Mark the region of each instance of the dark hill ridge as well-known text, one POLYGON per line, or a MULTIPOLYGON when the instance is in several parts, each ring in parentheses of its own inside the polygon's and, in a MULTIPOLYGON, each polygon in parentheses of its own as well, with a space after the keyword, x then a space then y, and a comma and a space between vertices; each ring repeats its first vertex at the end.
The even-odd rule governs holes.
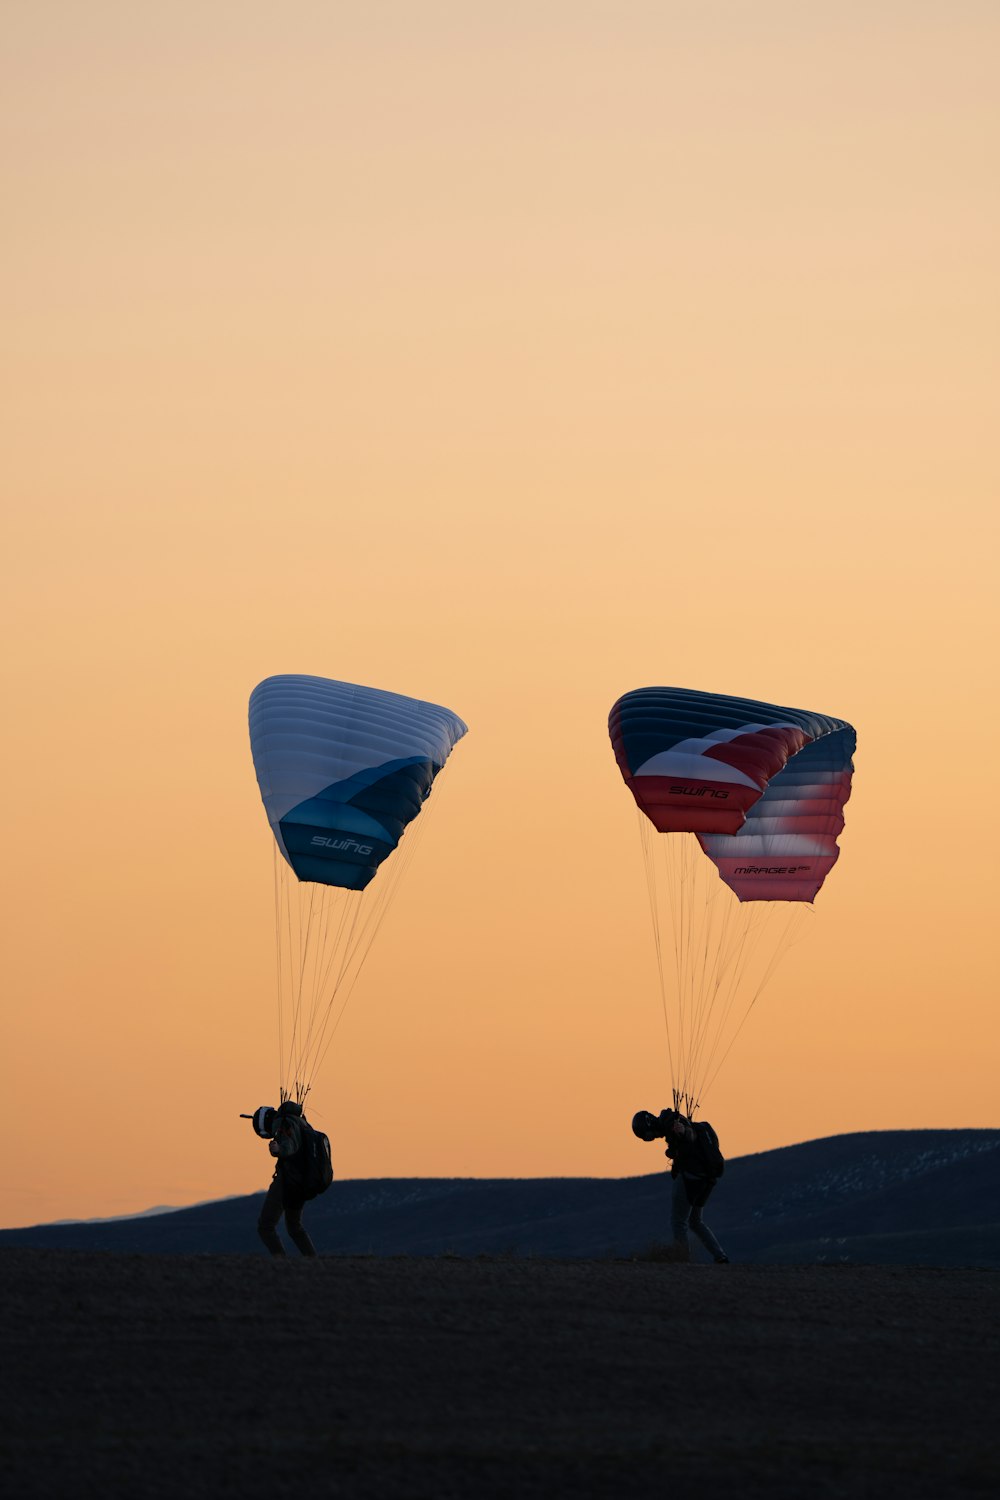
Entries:
MULTIPOLYGON (((709 1220, 733 1259, 761 1263, 826 1261, 875 1263, 1000 1266, 1000 1130, 951 1130, 862 1133, 833 1137, 732 1160, 710 1204, 709 1220)), ((323 1253, 392 1255, 505 1254, 564 1257, 632 1256, 668 1238, 668 1180, 661 1173, 626 1179, 396 1179, 341 1181, 307 1208, 309 1228, 323 1253)), ((1 1231, 0 1245, 159 1253, 260 1252, 254 1226, 262 1195, 252 1194, 152 1216, 1 1231)))

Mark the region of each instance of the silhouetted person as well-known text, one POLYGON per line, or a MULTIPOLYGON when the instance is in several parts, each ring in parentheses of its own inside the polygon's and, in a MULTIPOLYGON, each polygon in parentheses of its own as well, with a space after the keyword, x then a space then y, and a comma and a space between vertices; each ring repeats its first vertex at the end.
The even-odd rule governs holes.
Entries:
POLYGON ((729 1259, 703 1218, 702 1211, 724 1167, 716 1133, 707 1122, 699 1121, 697 1125, 674 1109, 665 1109, 657 1116, 641 1110, 633 1117, 632 1130, 642 1140, 666 1139, 666 1154, 671 1163, 670 1173, 673 1180, 671 1213, 674 1259, 684 1262, 690 1260, 689 1228, 706 1248, 716 1263, 728 1263, 729 1259))
POLYGON ((276 1160, 274 1174, 263 1204, 258 1222, 258 1233, 273 1257, 284 1257, 286 1252, 277 1232, 277 1226, 283 1214, 287 1231, 302 1255, 312 1257, 318 1253, 302 1223, 302 1212, 306 1199, 303 1193, 296 1158, 301 1156, 303 1144, 302 1124, 305 1120, 301 1105, 293 1101, 287 1101, 271 1113, 269 1151, 276 1160))

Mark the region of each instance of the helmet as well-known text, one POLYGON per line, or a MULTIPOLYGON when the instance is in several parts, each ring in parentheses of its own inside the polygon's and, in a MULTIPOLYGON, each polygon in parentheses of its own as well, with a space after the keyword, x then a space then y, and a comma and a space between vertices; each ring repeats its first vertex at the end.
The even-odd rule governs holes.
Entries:
POLYGON ((661 1134, 660 1120, 648 1111, 642 1110, 634 1115, 631 1123, 633 1133, 640 1139, 647 1142, 651 1142, 661 1134))
POLYGON ((253 1128, 259 1137, 267 1139, 272 1138, 274 1121, 276 1112, 272 1106, 260 1106, 254 1113, 252 1117, 253 1128))

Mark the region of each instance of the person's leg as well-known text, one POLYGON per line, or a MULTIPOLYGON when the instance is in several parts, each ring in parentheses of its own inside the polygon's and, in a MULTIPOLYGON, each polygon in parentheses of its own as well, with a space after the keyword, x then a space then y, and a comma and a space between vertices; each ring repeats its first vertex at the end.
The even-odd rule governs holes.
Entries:
POLYGON ((683 1176, 679 1174, 673 1179, 671 1207, 671 1227, 676 1260, 687 1260, 690 1256, 690 1251, 687 1230, 691 1209, 683 1176))
POLYGON ((301 1201, 293 1199, 285 1202, 285 1218, 286 1228, 293 1241, 304 1256, 316 1257, 317 1253, 315 1247, 303 1225, 301 1216, 304 1205, 301 1201))
POLYGON ((276 1228, 284 1209, 282 1184, 280 1175, 276 1173, 267 1191, 258 1221, 258 1232, 260 1237, 272 1256, 280 1257, 285 1255, 284 1247, 276 1232, 276 1228))
POLYGON ((706 1248, 716 1262, 726 1262, 728 1258, 711 1230, 704 1221, 702 1215, 702 1205, 693 1209, 690 1216, 690 1228, 692 1232, 706 1248))

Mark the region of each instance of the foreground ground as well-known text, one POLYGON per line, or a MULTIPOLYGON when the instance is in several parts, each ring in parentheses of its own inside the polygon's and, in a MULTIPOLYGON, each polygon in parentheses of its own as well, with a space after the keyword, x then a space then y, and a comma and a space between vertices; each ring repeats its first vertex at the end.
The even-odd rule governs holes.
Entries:
POLYGON ((273 1264, 263 1257, 123 1256, 88 1252, 7 1250, 0 1253, 1 1413, 0 1467, 6 1492, 21 1497, 321 1496, 504 1500, 673 1495, 683 1486, 702 1500, 821 1497, 943 1497, 1000 1494, 1000 1445, 994 1408, 1000 1273, 925 1268, 676 1266, 647 1261, 341 1258, 273 1264))

